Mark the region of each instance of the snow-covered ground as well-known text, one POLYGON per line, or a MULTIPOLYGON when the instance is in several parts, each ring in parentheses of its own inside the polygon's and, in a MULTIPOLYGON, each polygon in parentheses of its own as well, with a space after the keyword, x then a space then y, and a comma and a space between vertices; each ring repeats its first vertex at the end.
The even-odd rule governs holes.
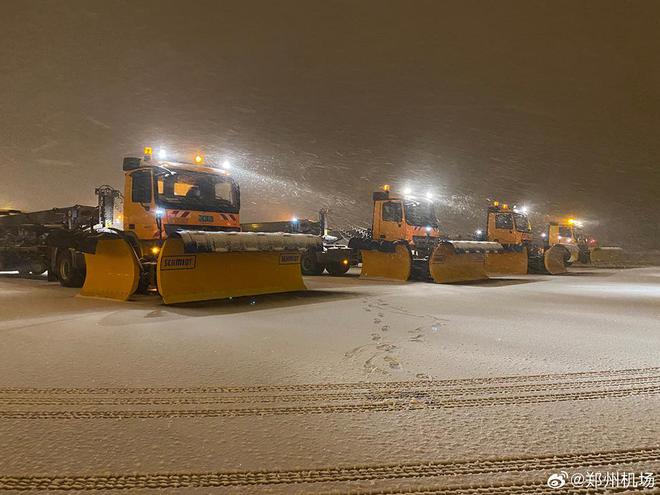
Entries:
POLYGON ((357 276, 307 278, 309 292, 169 307, 148 296, 126 303, 80 298, 75 291, 44 281, 0 275, 0 489, 121 489, 139 493, 158 487, 164 493, 474 493, 577 493, 567 486, 556 490, 546 487, 548 475, 561 471, 660 471, 660 267, 623 270, 575 269, 564 277, 529 275, 467 285, 401 284, 358 280, 357 276))

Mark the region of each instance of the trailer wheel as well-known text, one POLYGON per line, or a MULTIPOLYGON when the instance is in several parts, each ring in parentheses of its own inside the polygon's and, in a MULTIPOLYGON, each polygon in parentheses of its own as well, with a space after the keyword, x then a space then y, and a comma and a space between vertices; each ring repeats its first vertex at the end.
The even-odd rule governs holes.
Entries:
POLYGON ((308 251, 301 257, 301 270, 304 275, 321 275, 325 267, 316 260, 316 251, 308 251))
POLYGON ((65 248, 58 253, 56 263, 58 279, 61 285, 65 287, 82 287, 84 280, 84 273, 75 265, 71 251, 65 248))
POLYGON ((331 276, 341 276, 348 272, 350 268, 350 263, 335 262, 329 263, 326 267, 326 269, 331 276))

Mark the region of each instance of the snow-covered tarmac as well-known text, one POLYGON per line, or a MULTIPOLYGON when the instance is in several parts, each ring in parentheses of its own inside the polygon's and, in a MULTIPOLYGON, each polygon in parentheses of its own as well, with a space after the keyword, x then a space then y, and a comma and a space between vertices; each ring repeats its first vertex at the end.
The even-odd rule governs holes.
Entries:
POLYGON ((573 269, 569 275, 555 277, 531 275, 466 285, 402 284, 359 280, 354 276, 306 278, 309 292, 169 307, 149 295, 128 303, 88 299, 42 279, 26 280, 0 274, 0 489, 126 491, 138 494, 159 487, 159 493, 583 493, 574 488, 551 489, 545 484, 550 474, 559 472, 660 471, 660 267, 623 270, 573 269))

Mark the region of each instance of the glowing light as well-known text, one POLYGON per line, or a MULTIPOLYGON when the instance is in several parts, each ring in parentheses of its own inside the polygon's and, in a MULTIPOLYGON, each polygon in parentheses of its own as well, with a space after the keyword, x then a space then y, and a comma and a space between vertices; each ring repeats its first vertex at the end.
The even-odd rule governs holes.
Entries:
POLYGON ((522 206, 521 209, 520 209, 523 214, 527 214, 529 210, 530 209, 526 206, 522 206))
POLYGON ((349 264, 349 260, 347 259, 343 259, 342 262, 343 265, 347 265, 349 264))
POLYGON ((153 246, 151 249, 151 253, 155 255, 159 253, 160 251, 160 247, 156 246, 153 246))
POLYGON ((433 195, 430 191, 426 193, 426 197, 428 200, 432 200, 433 199, 433 195))
POLYGON ((194 158, 195 163, 200 164, 203 162, 203 158, 200 154, 196 154, 194 158))
POLYGON ((160 160, 164 160, 167 158, 167 154, 166 150, 162 149, 161 148, 158 152, 158 157, 160 160))
POLYGON ((475 231, 476 235, 480 236, 481 234, 482 236, 483 232, 481 229, 479 229, 475 231))
POLYGON ((296 223, 299 221, 297 217, 293 216, 295 217, 292 217, 291 222, 296 223))
POLYGON ((155 211, 155 215, 160 218, 164 216, 165 216, 165 210, 161 208, 156 208, 155 211))
POLYGON ((426 226, 426 232, 429 233, 432 231, 432 227, 430 226, 426 226))
POLYGON ((388 184, 386 184, 382 186, 383 190, 383 191, 388 192, 390 191, 390 185, 388 184))
POLYGON ((224 160, 223 165, 222 163, 222 168, 226 170, 229 170, 231 167, 231 165, 229 161, 228 160, 224 160))
POLYGON ((403 190, 403 194, 407 196, 409 196, 412 192, 411 188, 409 187, 405 187, 403 190))
POLYGON ((542 233, 541 236, 542 238, 546 238, 547 236, 547 234, 546 233, 542 233))

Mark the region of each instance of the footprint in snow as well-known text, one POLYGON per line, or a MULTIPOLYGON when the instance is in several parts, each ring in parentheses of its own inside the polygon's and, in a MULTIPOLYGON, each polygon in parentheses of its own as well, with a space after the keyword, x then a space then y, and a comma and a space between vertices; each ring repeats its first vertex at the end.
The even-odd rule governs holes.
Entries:
POLYGON ((353 357, 360 352, 363 348, 367 347, 367 345, 361 345, 363 346, 359 346, 345 353, 345 357, 347 358, 351 358, 353 357))
POLYGON ((384 359, 388 364, 390 368, 394 369, 398 369, 401 367, 400 362, 396 359, 390 356, 386 356, 384 359))
POLYGON ((392 344, 384 343, 378 345, 375 347, 379 350, 382 350, 388 352, 390 352, 398 348, 397 347, 397 346, 392 344))

